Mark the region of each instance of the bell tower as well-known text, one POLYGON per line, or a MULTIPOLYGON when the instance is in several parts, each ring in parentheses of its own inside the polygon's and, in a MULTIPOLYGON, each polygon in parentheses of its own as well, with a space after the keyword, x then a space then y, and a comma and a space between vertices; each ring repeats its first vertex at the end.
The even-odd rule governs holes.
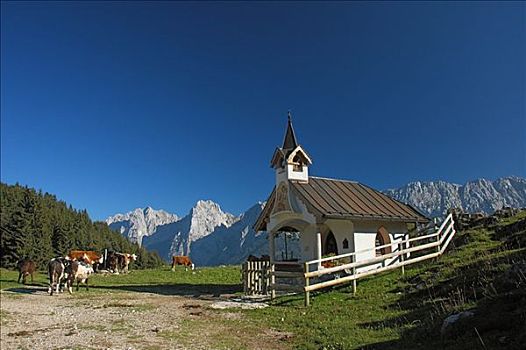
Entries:
POLYGON ((276 188, 282 182, 290 180, 294 180, 302 182, 308 182, 308 168, 312 163, 310 158, 300 145, 298 145, 292 124, 290 112, 288 114, 288 122, 283 144, 281 148, 276 148, 271 161, 271 166, 276 170, 276 188))

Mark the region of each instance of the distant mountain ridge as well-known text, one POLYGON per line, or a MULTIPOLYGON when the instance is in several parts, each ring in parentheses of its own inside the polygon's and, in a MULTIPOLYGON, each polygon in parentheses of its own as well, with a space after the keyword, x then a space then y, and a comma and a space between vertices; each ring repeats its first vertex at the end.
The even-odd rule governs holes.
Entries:
POLYGON ((467 212, 483 212, 488 214, 503 207, 526 207, 526 179, 514 176, 510 176, 497 179, 493 181, 482 179, 470 181, 463 185, 456 184, 443 181, 413 182, 399 188, 386 190, 384 193, 400 201, 408 204, 419 210, 424 214, 431 217, 443 215, 449 208, 461 208, 467 212))

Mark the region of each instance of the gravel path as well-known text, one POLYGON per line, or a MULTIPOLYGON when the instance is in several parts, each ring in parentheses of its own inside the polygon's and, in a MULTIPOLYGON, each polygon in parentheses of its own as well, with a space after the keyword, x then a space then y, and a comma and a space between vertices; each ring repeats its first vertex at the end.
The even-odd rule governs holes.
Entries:
POLYGON ((17 292, 2 292, 0 296, 1 308, 1 349, 195 349, 285 349, 289 347, 290 334, 262 328, 246 320, 244 315, 237 309, 222 311, 215 310, 210 307, 218 298, 203 296, 199 298, 130 292, 83 293, 82 289, 73 295, 63 294, 49 296, 43 287, 29 286, 17 292))

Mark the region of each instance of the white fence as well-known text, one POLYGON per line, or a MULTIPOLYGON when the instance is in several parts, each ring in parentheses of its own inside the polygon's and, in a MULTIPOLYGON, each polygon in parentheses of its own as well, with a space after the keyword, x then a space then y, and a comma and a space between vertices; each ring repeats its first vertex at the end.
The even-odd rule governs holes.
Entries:
MULTIPOLYGON (((450 213, 434 232, 373 248, 325 258, 308 261, 303 264, 303 274, 296 271, 277 271, 278 263, 270 266, 270 291, 273 298, 276 291, 287 290, 298 290, 298 286, 305 294, 305 305, 310 305, 310 292, 328 287, 352 282, 353 291, 356 292, 356 281, 361 278, 397 268, 401 268, 404 274, 404 266, 437 257, 443 254, 455 234, 454 221, 450 213), (398 249, 390 253, 366 260, 356 261, 356 254, 380 250, 380 249, 398 245, 398 249), (276 278, 294 278, 303 277, 304 287, 276 282, 276 278), (328 268, 320 268, 322 264, 327 265, 336 265, 328 268), (326 280, 331 277, 335 279, 326 280)), ((296 266, 301 268, 301 264, 296 266)))

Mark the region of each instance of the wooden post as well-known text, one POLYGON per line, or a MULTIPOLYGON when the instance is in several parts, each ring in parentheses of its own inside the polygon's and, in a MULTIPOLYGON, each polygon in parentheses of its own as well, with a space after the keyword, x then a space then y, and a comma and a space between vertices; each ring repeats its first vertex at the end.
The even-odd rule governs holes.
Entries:
POLYGON ((270 266, 267 260, 263 264, 264 277, 263 284, 263 295, 268 295, 268 291, 269 277, 268 273, 269 273, 270 266))
POLYGON ((275 265, 272 261, 270 267, 271 274, 270 278, 272 279, 270 280, 271 286, 271 300, 274 300, 275 298, 275 288, 274 286, 275 282, 275 278, 274 274, 275 270, 275 265))
MULTIPOLYGON (((305 305, 307 308, 310 304, 310 293, 309 291, 305 291, 305 305)), ((309 263, 305 263, 304 266, 304 273, 306 273, 309 271, 308 264, 309 263)), ((309 285, 309 278, 307 277, 305 277, 305 287, 308 287, 309 285)))
MULTIPOLYGON (((352 287, 353 295, 356 295, 357 289, 357 281, 355 278, 352 282, 352 287)), ((351 258, 351 263, 355 263, 356 261, 356 255, 352 255, 351 258)), ((356 275, 356 269, 355 265, 352 269, 353 276, 354 275, 356 275)))
POLYGON ((242 275, 243 291, 246 296, 247 293, 247 289, 246 272, 246 268, 247 262, 244 262, 242 265, 242 275))
MULTIPOLYGON (((404 248, 404 244, 400 243, 399 245, 398 243, 398 247, 399 251, 402 251, 404 248)), ((400 259, 401 263, 403 263, 405 259, 404 258, 404 254, 400 254, 400 259)), ((403 275, 405 275, 405 266, 403 265, 401 266, 402 274, 403 275)))
POLYGON ((273 232, 269 232, 269 251, 270 263, 273 264, 275 259, 275 235, 273 232))
MULTIPOLYGON (((317 258, 318 260, 322 258, 322 244, 321 233, 319 232, 317 232, 316 237, 316 248, 317 258)), ((321 268, 321 262, 318 262, 318 266, 317 269, 320 270, 321 268)))
POLYGON ((263 290, 262 285, 263 278, 262 273, 262 263, 263 262, 259 261, 257 263, 257 294, 261 294, 263 290))
POLYGON ((249 280, 250 290, 250 294, 254 295, 254 262, 250 262, 249 272, 250 276, 249 280))

